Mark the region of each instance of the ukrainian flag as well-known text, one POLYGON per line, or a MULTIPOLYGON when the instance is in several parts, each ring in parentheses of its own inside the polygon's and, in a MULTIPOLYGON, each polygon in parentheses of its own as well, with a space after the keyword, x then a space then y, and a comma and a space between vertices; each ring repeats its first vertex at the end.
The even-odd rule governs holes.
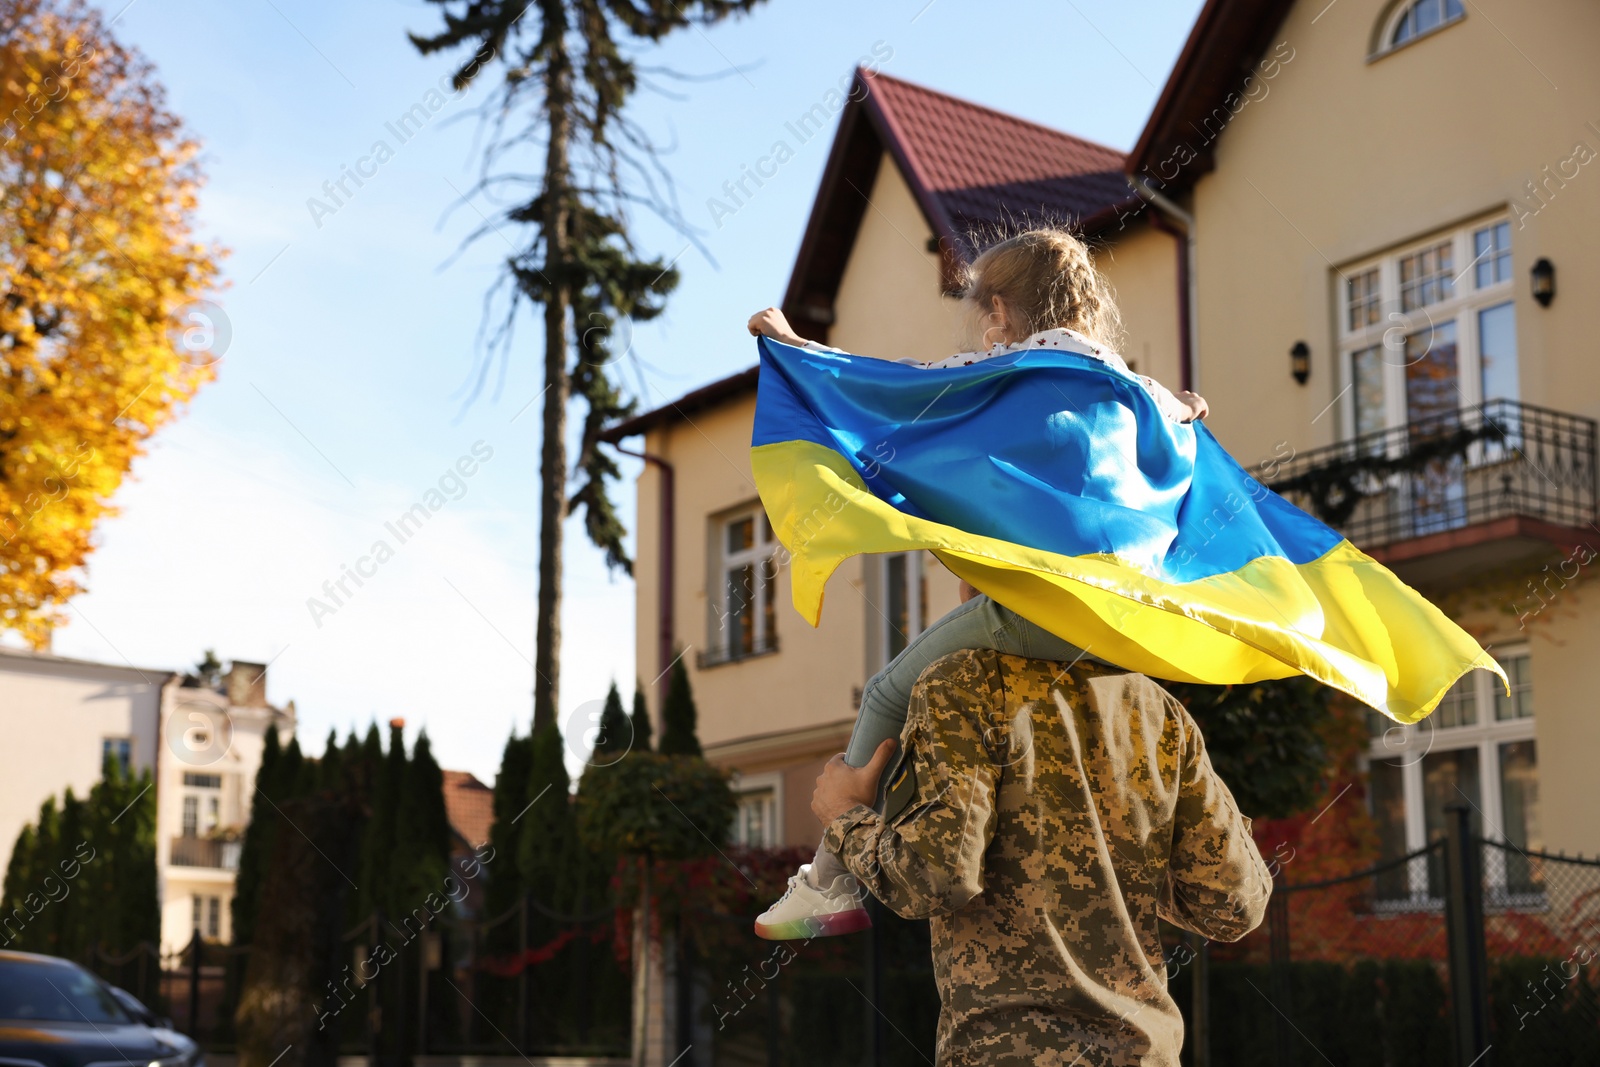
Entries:
POLYGON ((1127 669, 1166 679, 1214 684, 1246 683, 1304 673, 1406 724, 1425 717, 1460 676, 1476 666, 1505 674, 1476 641, 1428 601, 1333 530, 1282 499, 1240 468, 1204 426, 1169 421, 1136 377, 1094 357, 1058 348, 1033 348, 949 369, 922 369, 877 359, 801 349, 759 338, 761 368, 751 456, 756 483, 776 536, 790 553, 794 607, 814 626, 819 623, 826 579, 851 554, 927 549, 972 586, 1063 638, 1127 669))

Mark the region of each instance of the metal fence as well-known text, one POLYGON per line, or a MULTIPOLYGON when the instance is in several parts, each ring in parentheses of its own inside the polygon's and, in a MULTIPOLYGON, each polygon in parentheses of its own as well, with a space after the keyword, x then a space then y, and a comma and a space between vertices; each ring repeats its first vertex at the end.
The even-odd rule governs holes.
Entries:
MULTIPOLYGON (((1280 872, 1263 927, 1233 945, 1172 940, 1168 983, 1189 1024, 1184 1061, 1190 1067, 1369 1067, 1489 1067, 1536 1063, 1543 1067, 1600 1063, 1600 863, 1475 837, 1463 805, 1451 811, 1445 836, 1418 851, 1342 877, 1294 885, 1280 872)), ((425 1054, 628 1056, 631 982, 613 910, 561 916, 530 898, 496 917, 435 924, 406 938, 407 926, 375 915, 343 934, 341 951, 354 980, 337 1021, 340 1052, 394 1065, 425 1054), (391 947, 390 962, 373 968, 380 943, 391 947)), ((900 920, 873 902, 875 926, 864 936, 770 943, 755 938, 746 915, 688 907, 661 934, 668 947, 670 992, 662 1021, 682 1053, 676 1067, 779 1067, 818 1063, 905 1067, 931 1062, 939 1004, 933 981, 927 923, 900 920)), ((207 944, 197 937, 185 951, 162 960, 148 944, 124 954, 100 953, 88 963, 165 1014, 214 1052, 232 1048, 231 1016, 250 951, 207 944)))
POLYGON ((875 1067, 924 1067, 933 1060, 939 1001, 933 978, 927 922, 901 920, 875 901, 869 900, 874 926, 858 936, 767 943, 754 937, 748 916, 697 915, 689 963, 683 970, 688 986, 680 986, 678 1047, 686 1050, 678 1067, 795 1067, 818 1064, 871 1064, 875 1067))
POLYGON ((1502 1065, 1532 1063, 1555 1066, 1600 1064, 1600 928, 1600 861, 1529 851, 1504 843, 1484 842, 1482 849, 1485 882, 1488 1024, 1492 1061, 1502 1065))
MULTIPOLYGON (((312 1009, 335 1035, 334 1043, 341 1056, 365 1056, 373 1063, 399 1064, 423 1054, 627 1056, 630 982, 627 963, 614 949, 614 911, 610 907, 582 916, 560 915, 527 898, 501 915, 483 919, 420 923, 374 914, 341 934, 337 959, 312 1009)), ((126 989, 212 1053, 236 1049, 234 1014, 249 964, 251 947, 208 943, 197 930, 183 951, 162 954, 154 944, 142 943, 124 954, 98 949, 81 961, 107 981, 126 989)))
POLYGON ((1536 1063, 1544 1067, 1600 1064, 1600 862, 1532 851, 1472 835, 1470 808, 1452 808, 1447 833, 1424 849, 1343 877, 1296 885, 1278 880, 1263 927, 1236 945, 1216 947, 1209 977, 1209 999, 1229 1006, 1211 1019, 1204 1048, 1187 1049, 1186 1062, 1249 1067, 1400 1065, 1423 1067, 1488 1067, 1536 1063))
POLYGON ((1268 486, 1364 546, 1377 546, 1510 516, 1528 516, 1567 526, 1582 526, 1595 519, 1597 495, 1597 433, 1595 420, 1508 400, 1493 399, 1480 406, 1425 417, 1396 428, 1362 434, 1330 446, 1299 453, 1280 467, 1268 486))

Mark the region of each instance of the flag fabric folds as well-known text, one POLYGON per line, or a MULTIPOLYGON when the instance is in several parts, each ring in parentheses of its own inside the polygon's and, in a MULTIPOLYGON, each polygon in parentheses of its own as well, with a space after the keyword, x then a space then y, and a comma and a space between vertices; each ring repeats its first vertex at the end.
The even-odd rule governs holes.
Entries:
POLYGON ((952 571, 1008 608, 1103 659, 1157 678, 1215 684, 1244 683, 1304 674, 1351 695, 1403 724, 1424 718, 1461 674, 1478 666, 1505 675, 1475 640, 1427 600, 1332 529, 1285 501, 1238 466, 1203 425, 1168 420, 1136 376, 1093 355, 1061 348, 1025 349, 956 367, 927 369, 863 357, 796 348, 760 337, 761 369, 751 455, 756 484, 776 536, 790 554, 793 605, 814 627, 820 620, 825 582, 842 561, 855 554, 929 549, 952 571))

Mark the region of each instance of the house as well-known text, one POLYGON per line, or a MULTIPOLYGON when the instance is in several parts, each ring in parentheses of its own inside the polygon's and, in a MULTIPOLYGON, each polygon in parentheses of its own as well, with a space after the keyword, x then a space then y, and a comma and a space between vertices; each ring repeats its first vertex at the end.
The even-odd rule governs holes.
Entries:
MULTIPOLYGON (((1024 218, 1070 219, 1096 247, 1128 324, 1125 355, 1140 371, 1208 397, 1211 429, 1236 458, 1424 592, 1496 656, 1513 682, 1508 695, 1482 670, 1466 676, 1428 720, 1409 728, 1372 715, 1366 793, 1385 857, 1400 856, 1442 835, 1445 806, 1465 797, 1481 832, 1516 849, 1600 853, 1589 768, 1600 758, 1600 720, 1591 711, 1600 596, 1589 580, 1600 544, 1596 515, 1596 418, 1600 416, 1600 364, 1590 357, 1600 312, 1586 297, 1600 274, 1600 204, 1589 165, 1600 153, 1600 74, 1584 47, 1600 33, 1600 10, 1584 5, 1532 5, 1511 25, 1459 0, 1296 4, 1287 0, 1208 0, 1137 143, 1128 156, 883 75, 862 75, 842 118, 782 307, 798 331, 852 351, 890 358, 953 348, 954 302, 947 297, 974 227, 980 238, 1024 218)), ((637 664, 647 679, 681 655, 690 666, 707 756, 739 772, 741 840, 809 845, 820 831, 807 806, 815 773, 847 737, 861 683, 955 599, 955 580, 925 554, 851 559, 832 580, 822 627, 812 630, 789 607, 788 577, 758 503, 747 463, 756 370, 752 367, 610 429, 612 443, 642 436, 647 465, 639 481, 637 664)), ((1491 894, 1537 892, 1538 863, 1511 861, 1488 872, 1491 894)), ((1394 892, 1434 897, 1424 864, 1413 864, 1394 892)))
MULTIPOLYGON (((1339 526, 1357 545, 1413 583, 1480 640, 1512 678, 1508 696, 1487 672, 1470 673, 1423 724, 1404 728, 1372 715, 1368 789, 1385 859, 1419 848, 1443 834, 1446 804, 1466 799, 1483 834, 1513 845, 1512 862, 1488 865, 1490 895, 1537 890, 1538 864, 1514 854, 1524 849, 1600 853, 1590 768, 1600 754, 1600 725, 1592 711, 1600 599, 1589 579, 1597 550, 1595 418, 1600 415, 1600 369, 1589 355, 1600 313, 1583 295, 1600 280, 1600 200, 1585 171, 1600 149, 1600 77, 1582 45, 1600 31, 1600 10, 1584 5, 1520 6, 1514 26, 1463 0, 1311 4, 1261 0, 1210 0, 1203 9, 1127 165, 1193 218, 1197 387, 1212 404, 1211 429, 1244 464, 1268 460, 1274 486, 1339 526)), ((1419 863, 1402 891, 1430 892, 1419 863)))
POLYGON ((161 947, 164 954, 180 950, 197 930, 208 940, 227 942, 241 835, 250 815, 253 789, 267 729, 275 729, 286 744, 296 728, 294 704, 275 708, 266 700, 266 665, 235 660, 214 686, 197 684, 174 671, 96 662, 0 647, 0 722, 7 735, 7 773, 0 777, 0 870, 7 861, 21 827, 34 820, 44 799, 71 790, 83 797, 99 778, 107 754, 135 773, 152 772, 155 793, 157 882, 161 911, 161 947))
MULTIPOLYGON (((834 578, 823 625, 815 630, 789 608, 788 576, 757 498, 748 460, 757 371, 752 367, 608 429, 604 438, 615 443, 642 436, 647 466, 638 486, 637 660, 641 677, 666 680, 668 666, 682 655, 697 699, 700 738, 709 760, 739 772, 738 839, 755 845, 815 844, 822 830, 808 808, 813 780, 825 760, 845 746, 863 684, 928 623, 957 604, 957 580, 925 553, 850 559, 834 578)), ((1185 281, 1182 229, 1149 211, 1124 178, 1125 157, 1112 149, 887 76, 859 71, 836 136, 782 307, 797 331, 840 347, 887 358, 957 351, 958 303, 952 294, 972 231, 995 232, 1025 217, 1072 224, 1101 240, 1100 264, 1114 283, 1129 326, 1126 353, 1136 369, 1172 383, 1184 381, 1179 285, 1185 281)))
MULTIPOLYGON (((1600 415, 1600 367, 1589 356, 1600 313, 1581 295, 1596 283, 1600 203, 1586 171, 1600 152, 1599 74, 1580 45, 1600 33, 1600 12, 1582 5, 1530 5, 1510 28, 1460 0, 1302 5, 1281 0, 1209 0, 1131 154, 1125 155, 882 75, 863 75, 843 116, 783 304, 795 329, 839 347, 889 358, 949 348, 955 310, 947 296, 970 229, 991 232, 1021 218, 1071 219, 1096 246, 1129 328, 1125 354, 1145 374, 1207 395, 1213 431, 1234 455, 1426 593, 1489 648, 1513 679, 1509 696, 1474 671, 1422 725, 1401 728, 1373 715, 1369 791, 1385 856, 1398 856, 1439 837, 1446 803, 1464 794, 1485 834, 1519 847, 1600 853, 1588 769, 1600 753, 1588 660, 1600 636, 1600 596, 1588 582, 1600 539, 1595 520, 1595 418, 1600 415)), ((813 775, 848 734, 861 682, 955 600, 955 580, 924 554, 851 559, 836 576, 821 630, 787 610, 787 577, 755 496, 747 461, 755 366, 612 428, 607 440, 642 437, 647 466, 638 484, 638 665, 645 678, 685 655, 698 699, 707 756, 739 772, 741 841, 811 844, 819 830, 808 808, 813 775)), ((1529 869, 1499 874, 1507 892, 1529 869)))

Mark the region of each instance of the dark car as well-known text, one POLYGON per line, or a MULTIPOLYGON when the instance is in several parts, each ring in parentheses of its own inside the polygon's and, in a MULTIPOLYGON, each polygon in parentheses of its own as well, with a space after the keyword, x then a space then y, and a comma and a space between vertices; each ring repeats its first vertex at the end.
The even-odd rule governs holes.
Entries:
POLYGON ((184 1067, 183 1051, 167 1042, 129 1014, 103 982, 82 967, 65 960, 26 953, 0 952, 0 1064, 32 1067, 184 1067))
POLYGON ((130 993, 120 987, 110 986, 110 990, 121 1005, 134 1020, 146 1026, 160 1040, 174 1047, 178 1058, 184 1067, 204 1067, 205 1058, 197 1043, 187 1036, 177 1032, 171 1019, 159 1016, 130 993))

